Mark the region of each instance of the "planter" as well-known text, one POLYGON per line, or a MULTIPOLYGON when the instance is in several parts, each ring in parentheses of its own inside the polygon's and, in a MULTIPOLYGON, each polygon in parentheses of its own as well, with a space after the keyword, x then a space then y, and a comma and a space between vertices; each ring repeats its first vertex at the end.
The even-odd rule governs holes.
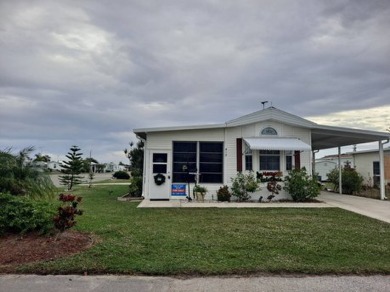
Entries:
POLYGON ((200 192, 194 192, 194 196, 196 201, 199 201, 204 202, 204 198, 206 193, 200 192))

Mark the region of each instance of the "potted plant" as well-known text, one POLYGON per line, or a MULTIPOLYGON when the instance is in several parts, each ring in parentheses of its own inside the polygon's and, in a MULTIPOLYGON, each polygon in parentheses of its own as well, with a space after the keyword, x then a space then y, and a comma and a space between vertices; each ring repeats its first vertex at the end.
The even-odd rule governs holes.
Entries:
POLYGON ((195 185, 193 189, 194 198, 198 201, 204 201, 204 197, 208 191, 207 188, 199 185, 195 185))

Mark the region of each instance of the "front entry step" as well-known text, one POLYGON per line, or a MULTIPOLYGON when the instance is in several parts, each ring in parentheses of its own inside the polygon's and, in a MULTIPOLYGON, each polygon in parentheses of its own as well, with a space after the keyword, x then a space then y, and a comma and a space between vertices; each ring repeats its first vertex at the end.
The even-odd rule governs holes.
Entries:
POLYGON ((150 199, 150 201, 169 201, 169 199, 150 199))

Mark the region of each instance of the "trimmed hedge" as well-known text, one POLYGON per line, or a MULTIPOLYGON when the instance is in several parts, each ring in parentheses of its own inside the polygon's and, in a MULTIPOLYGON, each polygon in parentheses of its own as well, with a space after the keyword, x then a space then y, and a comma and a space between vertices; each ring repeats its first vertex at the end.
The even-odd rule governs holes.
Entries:
POLYGON ((127 172, 123 171, 118 171, 114 173, 113 176, 114 178, 119 179, 130 179, 130 176, 127 172))

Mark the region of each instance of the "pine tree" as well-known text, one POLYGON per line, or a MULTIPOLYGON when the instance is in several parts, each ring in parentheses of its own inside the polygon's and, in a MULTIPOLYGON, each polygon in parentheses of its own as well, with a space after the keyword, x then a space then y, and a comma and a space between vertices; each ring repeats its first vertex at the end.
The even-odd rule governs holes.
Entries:
POLYGON ((81 180, 82 176, 78 175, 82 172, 83 168, 83 160, 81 157, 83 154, 78 151, 82 150, 77 146, 71 146, 70 151, 66 156, 69 160, 62 163, 61 165, 63 169, 60 171, 65 174, 60 176, 60 180, 61 184, 68 186, 68 190, 72 190, 73 186, 82 182, 81 180))

